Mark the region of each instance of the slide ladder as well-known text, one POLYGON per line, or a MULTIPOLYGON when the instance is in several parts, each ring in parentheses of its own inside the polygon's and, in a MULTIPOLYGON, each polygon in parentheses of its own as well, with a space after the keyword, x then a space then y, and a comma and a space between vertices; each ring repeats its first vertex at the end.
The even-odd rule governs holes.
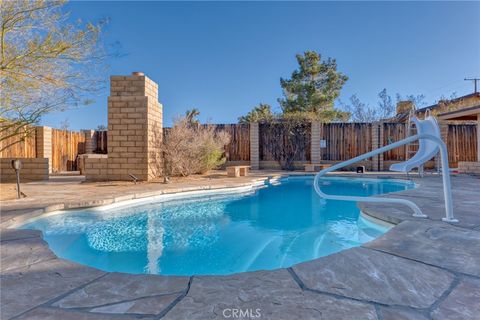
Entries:
POLYGON ((447 147, 441 138, 439 126, 435 118, 431 116, 427 116, 425 120, 420 120, 414 117, 410 119, 415 123, 417 130, 417 134, 364 154, 322 170, 315 175, 314 186, 315 190, 319 196, 325 199, 362 202, 379 203, 390 203, 406 205, 412 209, 414 217, 427 217, 416 204, 409 200, 404 199, 373 197, 351 196, 335 195, 325 194, 321 189, 319 184, 321 177, 329 172, 334 171, 393 149, 418 141, 419 145, 418 150, 414 156, 404 162, 393 164, 390 168, 391 171, 403 172, 408 173, 414 168, 418 168, 431 159, 440 151, 441 158, 443 186, 446 215, 442 220, 448 222, 459 222, 454 218, 452 201, 450 175, 448 161, 447 147))
MULTIPOLYGON (((415 116, 415 110, 411 110, 409 113, 407 124, 407 136, 412 136, 418 133, 417 131, 417 127, 414 121, 412 120, 415 116)), ((405 151, 405 160, 409 160, 414 155, 418 152, 419 145, 418 141, 415 141, 411 143, 406 145, 405 151)), ((418 172, 421 177, 423 177, 424 173, 424 166, 422 165, 418 168, 418 172)), ((406 172, 408 178, 408 171, 407 173, 406 172)))

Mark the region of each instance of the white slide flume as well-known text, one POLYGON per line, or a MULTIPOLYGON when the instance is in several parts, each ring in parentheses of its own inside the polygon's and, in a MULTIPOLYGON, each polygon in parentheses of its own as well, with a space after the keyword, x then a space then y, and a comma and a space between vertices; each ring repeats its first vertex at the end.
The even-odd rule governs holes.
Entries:
MULTIPOLYGON (((436 142, 428 139, 419 139, 419 148, 413 157, 403 162, 392 164, 389 169, 392 171, 408 173, 414 168, 418 168, 431 159, 437 155, 439 151, 439 147, 436 142)), ((429 115, 425 120, 420 120, 415 117, 410 120, 414 123, 417 129, 417 135, 425 134, 437 137, 441 139, 439 127, 435 118, 429 115)))
POLYGON ((429 116, 423 121, 414 118, 410 119, 417 125, 417 134, 408 137, 404 139, 353 158, 337 164, 322 170, 316 174, 314 182, 314 188, 318 195, 325 199, 347 201, 399 204, 405 205, 413 209, 413 217, 427 217, 416 204, 411 201, 406 199, 382 197, 374 197, 354 196, 326 194, 321 189, 320 181, 322 176, 328 173, 367 159, 390 150, 406 145, 418 140, 419 142, 419 148, 415 155, 410 159, 404 162, 393 164, 389 169, 393 171, 408 172, 414 168, 419 167, 434 157, 440 151, 441 161, 443 186, 446 216, 441 220, 448 222, 459 222, 454 218, 451 189, 450 174, 448 159, 448 154, 446 145, 441 138, 440 131, 438 124, 433 116, 429 116))

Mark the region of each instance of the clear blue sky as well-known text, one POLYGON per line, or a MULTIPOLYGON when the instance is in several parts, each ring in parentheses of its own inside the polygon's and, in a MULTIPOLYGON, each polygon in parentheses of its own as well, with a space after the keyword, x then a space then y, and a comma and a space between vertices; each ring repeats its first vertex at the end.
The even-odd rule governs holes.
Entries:
MULTIPOLYGON (((473 92, 473 84, 463 81, 463 77, 480 76, 480 2, 248 2, 71 2, 65 8, 71 12, 71 18, 95 21, 106 17, 111 18, 106 39, 108 43, 119 41, 126 56, 110 60, 110 74, 119 75, 129 74, 133 71, 142 71, 159 84, 159 100, 164 106, 164 125, 170 125, 174 116, 194 107, 200 109, 202 121, 208 120, 213 123, 232 123, 261 101, 277 107, 277 98, 281 96, 279 77, 288 77, 296 67, 295 54, 308 50, 316 50, 326 57, 336 57, 339 69, 350 77, 342 92, 341 99, 345 101, 354 93, 365 102, 375 105, 377 93, 385 87, 392 94, 425 94, 428 102, 433 104, 441 95, 448 96, 454 92, 461 95, 473 92)), ((107 89, 96 97, 96 103, 86 107, 46 116, 42 123, 55 127, 68 118, 71 129, 91 128, 107 123, 107 89)))

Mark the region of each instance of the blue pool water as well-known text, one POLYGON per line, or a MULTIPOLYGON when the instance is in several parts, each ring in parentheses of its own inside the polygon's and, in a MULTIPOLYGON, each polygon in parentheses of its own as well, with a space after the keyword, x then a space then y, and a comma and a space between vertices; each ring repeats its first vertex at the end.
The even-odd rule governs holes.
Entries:
MULTIPOLYGON (((231 274, 239 272, 286 267, 362 244, 375 238, 388 230, 361 218, 355 203, 351 202, 323 200, 317 196, 313 188, 313 178, 292 178, 247 193, 189 197, 184 199, 147 203, 103 209, 86 209, 42 217, 25 224, 21 228, 41 230, 51 249, 60 257, 107 271, 177 275, 231 274)), ((365 180, 338 178, 327 178, 322 180, 322 189, 327 193, 350 195, 373 195, 414 188, 414 183, 394 180, 365 180)))

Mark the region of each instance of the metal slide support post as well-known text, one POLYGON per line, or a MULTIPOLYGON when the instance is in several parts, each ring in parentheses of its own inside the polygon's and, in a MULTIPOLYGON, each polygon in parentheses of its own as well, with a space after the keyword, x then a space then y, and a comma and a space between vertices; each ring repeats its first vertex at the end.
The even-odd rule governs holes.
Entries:
POLYGON ((453 208, 451 186, 448 157, 447 147, 445 143, 440 139, 436 137, 432 137, 434 141, 436 141, 440 148, 442 171, 442 175, 444 194, 446 216, 441 220, 447 222, 458 222, 458 219, 454 219, 453 208))
POLYGON ((423 214, 419 207, 411 201, 404 199, 385 198, 375 197, 349 196, 341 196, 329 195, 322 192, 319 186, 319 181, 322 176, 328 173, 379 154, 412 142, 419 139, 428 139, 433 141, 440 147, 443 175, 444 193, 446 212, 446 217, 441 220, 448 222, 458 222, 458 220, 454 218, 453 211, 448 161, 448 156, 446 146, 442 140, 432 135, 424 134, 418 134, 380 148, 335 165, 320 171, 315 177, 314 184, 314 188, 318 195, 326 199, 362 202, 383 203, 392 203, 405 205, 411 208, 414 212, 413 216, 426 218, 428 215, 423 214))

